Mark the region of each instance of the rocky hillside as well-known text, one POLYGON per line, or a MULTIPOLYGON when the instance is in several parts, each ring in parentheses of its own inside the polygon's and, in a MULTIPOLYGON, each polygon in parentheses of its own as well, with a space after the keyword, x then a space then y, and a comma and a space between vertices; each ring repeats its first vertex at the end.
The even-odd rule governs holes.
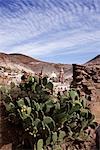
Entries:
POLYGON ((66 78, 72 75, 72 65, 66 64, 58 64, 45 62, 38 60, 35 59, 27 56, 26 55, 18 54, 8 54, 0 53, 0 66, 7 67, 11 69, 19 70, 23 70, 27 72, 34 72, 39 73, 42 69, 43 73, 50 74, 53 72, 55 72, 57 74, 59 73, 61 68, 65 69, 64 70, 65 76, 66 78))
MULTIPOLYGON (((0 53, 0 67, 4 67, 9 70, 13 70, 13 72, 20 72, 18 71, 22 72, 23 71, 35 73, 40 73, 42 69, 43 74, 47 74, 49 75, 53 72, 57 73, 55 74, 59 74, 59 73, 62 67, 64 70, 65 79, 66 78, 70 78, 72 75, 72 65, 70 64, 60 64, 44 62, 33 58, 25 55, 19 54, 10 54, 0 53)), ((94 64, 98 65, 99 64, 100 66, 100 55, 97 56, 91 60, 84 64, 85 65, 96 65, 94 64)))
POLYGON ((86 63, 84 64, 89 65, 100 65, 100 55, 97 55, 97 56, 90 60, 86 63))

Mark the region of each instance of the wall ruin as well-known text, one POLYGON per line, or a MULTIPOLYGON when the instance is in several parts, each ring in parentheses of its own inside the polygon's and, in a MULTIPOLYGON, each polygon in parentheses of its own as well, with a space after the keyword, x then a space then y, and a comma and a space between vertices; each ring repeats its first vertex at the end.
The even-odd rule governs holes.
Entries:
POLYGON ((88 99, 90 103, 90 107, 92 111, 95 115, 97 123, 98 122, 100 122, 100 65, 98 64, 93 65, 95 64, 87 65, 81 65, 73 64, 73 80, 72 85, 73 87, 78 89, 80 92, 81 96, 87 96, 88 99))

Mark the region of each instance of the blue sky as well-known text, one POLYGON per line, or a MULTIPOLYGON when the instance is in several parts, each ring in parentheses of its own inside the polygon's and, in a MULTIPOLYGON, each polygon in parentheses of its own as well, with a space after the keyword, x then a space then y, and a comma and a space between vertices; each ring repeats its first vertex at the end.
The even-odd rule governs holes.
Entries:
POLYGON ((58 63, 83 63, 94 57, 100 53, 100 0, 0 0, 0 52, 11 53, 22 53, 41 60, 58 63))

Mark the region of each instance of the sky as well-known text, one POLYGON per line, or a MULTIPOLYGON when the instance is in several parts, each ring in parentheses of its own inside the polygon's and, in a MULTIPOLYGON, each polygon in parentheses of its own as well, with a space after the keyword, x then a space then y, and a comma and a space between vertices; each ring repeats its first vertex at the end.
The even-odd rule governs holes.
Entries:
POLYGON ((57 63, 74 63, 81 64, 91 59, 100 53, 100 0, 0 0, 0 52, 8 53, 19 53, 27 55, 40 60, 57 63))

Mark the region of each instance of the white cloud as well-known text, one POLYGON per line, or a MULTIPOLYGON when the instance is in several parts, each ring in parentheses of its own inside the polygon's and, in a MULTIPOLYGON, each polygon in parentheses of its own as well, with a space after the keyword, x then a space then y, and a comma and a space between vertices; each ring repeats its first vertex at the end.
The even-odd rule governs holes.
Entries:
MULTIPOLYGON (((55 39, 51 40, 53 39, 51 38, 46 41, 47 40, 43 41, 43 40, 39 42, 33 43, 31 41, 30 45, 29 43, 25 44, 25 43, 18 46, 12 47, 12 51, 11 49, 10 53, 14 53, 18 52, 19 53, 23 53, 25 54, 37 56, 42 55, 46 55, 51 53, 55 54, 63 49, 67 48, 66 49, 66 54, 68 51, 68 53, 70 52, 71 54, 71 50, 70 49, 82 45, 84 46, 85 45, 88 43, 88 44, 92 44, 94 42, 99 42, 100 35, 100 31, 94 31, 93 33, 85 32, 81 32, 81 33, 79 32, 75 34, 75 32, 68 37, 67 37, 63 35, 59 37, 60 38, 53 40, 55 39)), ((80 50, 81 52, 81 49, 80 50)))
MULTIPOLYGON (((33 5, 31 5, 27 2, 22 3, 16 0, 12 4, 6 3, 5 6, 1 7, 0 8, 0 49, 2 52, 15 53, 23 53, 31 56, 36 56, 40 57, 42 55, 46 56, 48 54, 56 55, 57 54, 65 53, 65 54, 78 52, 80 50, 76 50, 76 47, 80 47, 81 49, 81 45, 86 46, 87 44, 87 51, 91 51, 88 47, 89 44, 93 44, 100 41, 100 13, 98 13, 99 10, 98 1, 92 2, 93 1, 89 2, 87 0, 87 3, 80 0, 65 0, 59 1, 61 0, 51 1, 51 2, 46 0, 44 4, 41 0, 37 1, 36 0, 32 1, 33 5), (8 4, 11 8, 9 9, 7 6, 8 4), (11 13, 10 9, 12 9, 11 13), (16 12, 15 10, 16 7, 16 12)), ((86 51, 83 52, 86 53, 86 51)))

